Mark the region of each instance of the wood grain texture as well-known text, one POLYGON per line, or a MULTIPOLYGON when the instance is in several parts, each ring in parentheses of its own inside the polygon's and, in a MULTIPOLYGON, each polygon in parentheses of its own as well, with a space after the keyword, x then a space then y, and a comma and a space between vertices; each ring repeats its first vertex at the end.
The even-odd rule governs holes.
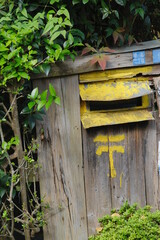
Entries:
MULTIPOLYGON (((91 56, 84 56, 76 57, 75 61, 69 59, 63 62, 58 62, 52 65, 51 70, 48 77, 49 78, 61 76, 66 76, 84 73, 96 71, 102 71, 102 70, 98 64, 92 65, 91 66, 91 61, 93 57, 93 55, 89 55, 91 56)), ((137 51, 142 50, 141 45, 136 46, 133 50, 129 50, 129 47, 125 50, 124 48, 121 52, 120 50, 116 52, 111 54, 106 54, 110 57, 106 65, 106 70, 130 67, 134 67, 133 60, 133 55, 132 51, 137 51)), ((150 65, 154 65, 153 63, 152 48, 152 44, 151 44, 147 46, 145 51, 146 53, 145 64, 143 64, 147 66, 150 65)), ((46 77, 45 74, 35 74, 31 76, 33 79, 44 78, 46 77)), ((157 66, 155 64, 155 71, 157 66)))
POLYGON ((108 213, 109 214, 112 207, 111 204, 111 196, 110 179, 109 174, 110 176, 109 161, 109 155, 106 149, 100 156, 96 154, 97 149, 102 146, 108 147, 108 142, 94 142, 94 140, 97 136, 101 135, 107 136, 108 132, 108 128, 106 127, 104 128, 97 128, 86 130, 83 129, 83 147, 84 161, 85 179, 86 197, 87 209, 88 227, 88 231, 89 235, 93 234, 95 233, 95 229, 99 226, 98 219, 108 213))
POLYGON ((85 83, 90 82, 88 83, 95 82, 113 80, 121 80, 123 79, 127 81, 144 81, 150 80, 143 77, 147 75, 151 75, 154 70, 156 66, 143 66, 141 67, 127 68, 117 69, 113 70, 97 71, 90 73, 86 73, 80 74, 80 81, 81 83, 85 83))
POLYGON ((111 178, 111 182, 112 202, 112 208, 114 208, 119 209, 125 201, 129 199, 129 173, 128 164, 129 166, 128 159, 128 154, 127 150, 128 142, 128 126, 126 125, 118 125, 120 126, 115 126, 111 128, 110 129, 110 136, 124 136, 123 140, 115 142, 116 141, 109 141, 109 142, 110 151, 112 147, 115 147, 115 151, 113 152, 113 156, 114 164, 116 171, 116 176, 115 178, 111 178))
MULTIPOLYGON (((152 206, 154 210, 158 208, 158 145, 157 136, 156 121, 148 121, 148 123, 145 132, 142 137, 143 141, 143 155, 145 166, 144 165, 145 175, 145 179, 146 197, 146 202, 147 204, 152 206)), ((158 120, 157 116, 156 119, 157 120, 158 120)))
POLYGON ((112 101, 128 99, 135 98, 150 94, 152 91, 149 85, 149 81, 128 81, 124 80, 120 81, 111 80, 113 81, 108 81, 84 84, 79 84, 80 92, 81 99, 87 101, 112 101))
POLYGON ((144 160, 143 143, 143 136, 147 122, 131 124, 129 124, 128 137, 128 155, 129 167, 130 187, 130 194, 129 199, 131 204, 137 202, 140 206, 144 206, 146 203, 145 179, 144 169, 145 165, 144 164, 145 158, 144 160))
POLYGON ((160 116, 160 77, 158 76, 159 77, 154 77, 153 80, 156 92, 156 97, 159 114, 159 118, 160 116))
POLYGON ((136 110, 136 109, 134 110, 128 110, 112 112, 113 111, 107 112, 89 111, 81 115, 81 120, 84 128, 89 128, 101 126, 110 125, 114 125, 132 122, 137 122, 149 120, 154 120, 152 113, 145 109, 141 109, 136 110))
POLYGON ((122 204, 127 200, 128 200, 130 204, 137 203, 141 206, 144 206, 149 203, 154 209, 158 209, 158 187, 157 160, 157 146, 156 125, 156 121, 148 121, 144 122, 107 127, 92 128, 87 130, 83 130, 83 144, 84 160, 85 178, 86 198, 87 206, 88 228, 89 235, 94 234, 97 226, 98 228, 98 223, 97 219, 110 212, 112 208, 119 209, 122 204))
MULTIPOLYGON (((156 125, 157 141, 157 145, 156 143, 157 148, 158 152, 157 150, 157 165, 160 163, 158 163, 160 160, 160 122, 159 113, 158 111, 155 117, 156 119, 156 125)), ((160 173, 159 169, 157 169, 158 181, 158 192, 157 196, 158 194, 157 198, 158 200, 157 199, 158 204, 158 208, 160 211, 160 173)))
POLYGON ((44 229, 44 240, 58 240, 62 239, 67 240, 87 240, 86 208, 85 204, 84 183, 82 152, 81 126, 80 121, 80 110, 78 83, 78 76, 73 77, 69 77, 65 79, 61 78, 48 81, 35 81, 33 86, 37 86, 42 90, 48 88, 49 82, 53 84, 56 90, 57 94, 61 99, 61 106, 56 106, 53 104, 47 113, 44 123, 40 122, 37 126, 37 133, 39 137, 42 128, 44 129, 44 138, 41 142, 39 138, 40 149, 38 153, 39 163, 41 167, 39 169, 41 196, 45 196, 45 201, 49 203, 50 207, 46 214, 48 220, 47 225, 44 229))

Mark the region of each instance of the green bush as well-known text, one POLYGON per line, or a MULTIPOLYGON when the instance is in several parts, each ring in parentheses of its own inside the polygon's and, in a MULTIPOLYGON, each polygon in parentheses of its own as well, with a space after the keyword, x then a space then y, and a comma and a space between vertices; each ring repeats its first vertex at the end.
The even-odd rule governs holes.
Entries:
POLYGON ((145 206, 144 208, 140 208, 135 204, 131 206, 127 202, 120 208, 121 209, 117 212, 113 210, 111 214, 112 215, 107 215, 100 219, 98 220, 101 224, 101 228, 98 229, 98 233, 94 236, 89 237, 89 240, 123 240, 127 239, 132 240, 138 239, 149 240, 156 240, 160 239, 160 211, 158 210, 155 212, 151 212, 151 206, 145 206))

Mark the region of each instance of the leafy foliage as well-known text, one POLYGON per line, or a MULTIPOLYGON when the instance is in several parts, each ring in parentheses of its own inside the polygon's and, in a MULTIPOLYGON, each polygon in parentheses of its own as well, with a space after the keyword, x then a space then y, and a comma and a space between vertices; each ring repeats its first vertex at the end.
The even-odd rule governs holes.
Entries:
MULTIPOLYGON (((40 5, 24 3, 21 1, 16 2, 11 0, 9 5, 6 0, 6 4, 2 3, 0 5, 0 70, 3 77, 2 81, 0 82, 1 86, 6 86, 8 82, 14 79, 18 81, 22 79, 30 79, 30 71, 43 71, 48 75, 50 68, 49 63, 53 63, 58 60, 64 60, 65 56, 69 55, 73 58, 76 53, 70 49, 81 44, 81 39, 74 39, 74 34, 77 34, 76 29, 71 31, 72 27, 72 24, 70 20, 70 15, 68 11, 64 6, 60 6, 57 11, 51 4, 47 12, 45 8, 37 8, 40 5)), ((54 4, 55 0, 50 2, 54 4)))
POLYGON ((143 208, 138 208, 137 204, 132 204, 134 205, 130 206, 127 201, 120 209, 117 213, 116 210, 112 210, 112 215, 107 215, 100 219, 99 218, 99 223, 100 221, 102 227, 98 229, 97 230, 98 233, 94 236, 90 237, 89 240, 109 240, 113 239, 120 240, 131 239, 129 240, 146 239, 151 239, 156 240, 160 238, 160 230, 159 226, 160 222, 160 211, 157 210, 156 212, 151 212, 151 208, 150 206, 146 206, 143 208))
POLYGON ((29 94, 25 87, 26 83, 30 78, 31 71, 36 73, 43 72, 47 77, 51 69, 50 64, 58 60, 63 61, 67 55, 74 59, 76 54, 74 48, 82 45, 83 34, 80 30, 72 28, 72 24, 68 10, 64 5, 59 4, 59 0, 43 1, 36 2, 27 0, 25 1, 21 0, 15 1, 2 0, 0 3, 0 83, 1 90, 0 109, 0 238, 3 237, 14 239, 15 225, 18 224, 22 229, 21 233, 28 240, 44 226, 45 222, 44 212, 41 210, 47 206, 37 195, 37 190, 34 178, 34 189, 32 189, 29 179, 30 171, 34 175, 38 166, 37 158, 36 156, 38 147, 33 130, 35 126, 36 120, 43 120, 44 109, 48 110, 52 103, 60 104, 60 99, 57 95, 54 88, 50 83, 49 89, 40 93, 37 87, 29 94), (14 198, 21 191, 21 197, 22 207, 18 206, 14 198), (28 104, 21 109, 22 98, 28 104), (17 210, 19 214, 15 213, 17 210))
POLYGON ((98 50, 97 50, 89 45, 90 44, 84 44, 87 46, 83 49, 82 54, 83 55, 90 53, 94 53, 95 55, 94 54, 91 60, 91 65, 93 65, 97 63, 99 64, 102 70, 104 70, 106 67, 107 62, 109 59, 109 57, 103 53, 114 52, 114 50, 111 50, 111 49, 107 47, 103 47, 98 50))
POLYGON ((153 39, 159 37, 160 28, 155 19, 159 19, 160 11, 160 1, 142 0, 114 0, 110 1, 100 0, 88 0, 84 1, 80 0, 72 0, 72 4, 67 1, 62 0, 66 3, 67 8, 71 14, 74 25, 78 28, 83 32, 84 32, 86 37, 85 41, 89 44, 94 47, 99 48, 103 46, 108 46, 112 47, 114 45, 121 46, 125 44, 129 44, 130 45, 134 42, 139 42, 153 39), (83 16, 83 18, 80 17, 83 16))
POLYGON ((54 88, 50 83, 49 85, 49 95, 47 89, 40 93, 39 92, 38 88, 33 89, 31 93, 32 94, 28 94, 28 98, 29 100, 27 106, 26 106, 22 109, 21 114, 22 115, 24 116, 23 126, 25 130, 26 131, 30 129, 31 131, 35 127, 36 123, 37 120, 42 121, 43 119, 43 115, 45 114, 44 107, 46 110, 47 111, 52 104, 53 102, 59 105, 60 105, 60 98, 58 97, 54 88))

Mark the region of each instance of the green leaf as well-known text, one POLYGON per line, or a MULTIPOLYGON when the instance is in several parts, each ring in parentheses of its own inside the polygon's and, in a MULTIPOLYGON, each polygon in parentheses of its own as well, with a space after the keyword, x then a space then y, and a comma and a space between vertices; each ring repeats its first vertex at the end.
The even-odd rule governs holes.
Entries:
POLYGON ((56 104, 60 105, 60 97, 56 97, 54 100, 54 101, 56 104))
POLYGON ((70 31, 74 38, 75 36, 80 37, 83 41, 85 38, 85 36, 83 32, 78 29, 71 29, 70 31))
POLYGON ((25 79, 28 79, 29 81, 30 77, 26 72, 18 72, 18 75, 25 79))
POLYGON ((119 20, 119 12, 116 10, 114 10, 115 17, 116 16, 119 20))
POLYGON ((108 27, 106 30, 106 38, 112 35, 113 33, 113 29, 108 27))
POLYGON ((59 0, 50 0, 50 4, 54 4, 55 2, 59 2, 59 0))
POLYGON ((15 54, 16 56, 19 51, 19 49, 16 49, 11 52, 10 53, 8 56, 8 60, 9 60, 15 56, 15 54))
POLYGON ((0 197, 2 198, 6 192, 6 189, 1 187, 0 188, 0 197))
POLYGON ((48 90, 46 90, 42 92, 41 95, 41 100, 46 100, 47 96, 48 90))
POLYGON ((54 25, 53 22, 52 18, 50 21, 49 20, 45 27, 43 32, 42 35, 44 35, 52 29, 54 25))
POLYGON ((9 50, 4 44, 0 43, 0 52, 3 52, 9 50))
POLYGON ((56 32, 51 36, 50 43, 52 43, 55 39, 59 37, 59 34, 60 36, 62 31, 58 31, 56 32))
POLYGON ((54 88, 50 83, 49 85, 49 91, 51 95, 51 96, 56 97, 56 92, 54 88))
POLYGON ((27 114, 31 113, 31 109, 30 111, 29 107, 24 107, 26 108, 23 108, 20 114, 27 114))
POLYGON ((28 18, 27 10, 24 8, 21 12, 23 16, 26 16, 24 17, 28 18))
POLYGON ((32 109, 35 105, 36 103, 32 101, 33 102, 29 102, 28 105, 29 109, 32 109))
POLYGON ((137 8, 135 11, 135 15, 139 14, 140 15, 142 19, 144 19, 144 15, 145 13, 143 8, 137 8))
POLYGON ((35 126, 35 120, 32 115, 31 117, 29 117, 28 123, 31 130, 33 130, 33 129, 35 126))
POLYGON ((89 2, 89 0, 82 0, 83 4, 85 4, 89 2))
POLYGON ((34 100, 37 98, 38 94, 38 88, 36 88, 32 90, 31 95, 31 99, 35 99, 34 100))
POLYGON ((3 66, 6 62, 7 61, 3 58, 1 58, 0 61, 0 66, 3 66))
POLYGON ((50 94, 48 101, 45 106, 46 108, 47 111, 53 102, 54 98, 54 96, 53 98, 50 94))
POLYGON ((2 149, 6 150, 7 148, 7 142, 3 141, 2 144, 2 149))
POLYGON ((80 1, 81 0, 72 0, 73 5, 78 4, 80 1))
POLYGON ((115 1, 118 5, 125 6, 126 1, 124 0, 115 0, 115 1))
POLYGON ((61 9, 57 11, 57 15, 60 16, 60 15, 64 15, 68 18, 66 19, 70 19, 70 15, 67 9, 63 7, 61 9))
POLYGON ((74 41, 74 39, 71 33, 69 33, 68 36, 68 40, 70 45, 72 45, 72 44, 74 41))
POLYGON ((43 64, 42 66, 43 70, 46 75, 47 76, 48 76, 51 68, 50 64, 43 64))
POLYGON ((73 26, 71 22, 69 21, 71 20, 67 20, 63 23, 66 25, 72 27, 73 26))
POLYGON ((39 112, 35 114, 33 114, 33 118, 36 120, 44 121, 43 120, 43 119, 41 115, 40 113, 39 115, 39 112))
POLYGON ((45 106, 46 102, 47 101, 43 100, 39 102, 37 107, 37 111, 41 110, 44 106, 45 106))
POLYGON ((135 3, 132 3, 130 6, 130 12, 132 12, 136 7, 135 3))
POLYGON ((12 73, 11 71, 11 73, 7 75, 7 79, 10 79, 17 78, 18 74, 15 72, 12 73))

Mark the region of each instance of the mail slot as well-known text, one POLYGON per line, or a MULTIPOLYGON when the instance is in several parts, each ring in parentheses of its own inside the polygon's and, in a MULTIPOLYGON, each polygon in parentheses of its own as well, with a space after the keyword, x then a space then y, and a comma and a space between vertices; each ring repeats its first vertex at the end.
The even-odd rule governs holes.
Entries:
POLYGON ((61 106, 52 105, 44 117, 45 121, 37 123, 37 136, 39 136, 39 145, 38 160, 40 165, 39 172, 41 197, 50 204, 50 209, 43 209, 47 217, 47 224, 44 228, 44 240, 53 239, 57 240, 64 239, 87 240, 90 235, 94 234, 99 226, 98 219, 107 214, 114 208, 118 209, 127 199, 130 204, 137 202, 140 206, 151 205, 154 210, 160 208, 160 169, 160 69, 160 41, 155 41, 131 46, 110 54, 104 71, 97 65, 90 65, 93 56, 80 57, 73 62, 69 60, 62 63, 57 63, 52 66, 51 74, 46 78, 42 76, 38 79, 33 80, 33 84, 43 91, 48 88, 50 83, 54 86, 57 94, 61 100, 61 106), (41 136, 43 129, 43 139, 41 136))

